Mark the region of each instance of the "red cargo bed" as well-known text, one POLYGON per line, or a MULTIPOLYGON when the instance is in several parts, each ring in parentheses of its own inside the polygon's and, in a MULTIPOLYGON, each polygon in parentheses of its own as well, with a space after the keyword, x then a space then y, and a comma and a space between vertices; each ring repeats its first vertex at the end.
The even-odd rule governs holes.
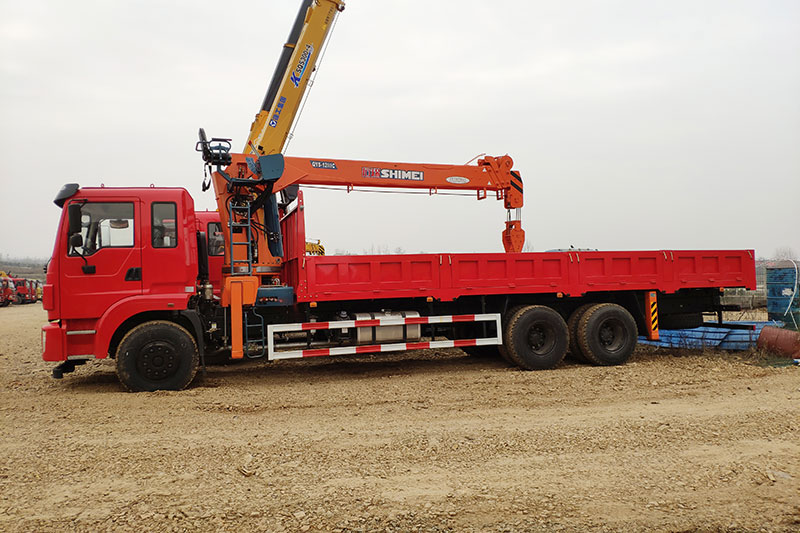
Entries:
POLYGON ((691 251, 672 250, 616 252, 561 252, 328 256, 305 256, 305 226, 301 194, 298 200, 298 208, 283 218, 284 241, 287 245, 283 279, 296 290, 297 302, 422 297, 449 300, 471 295, 562 293, 566 296, 579 296, 588 292, 611 291, 654 290, 671 293, 683 288, 740 287, 751 289, 756 287, 754 254, 752 250, 691 251))

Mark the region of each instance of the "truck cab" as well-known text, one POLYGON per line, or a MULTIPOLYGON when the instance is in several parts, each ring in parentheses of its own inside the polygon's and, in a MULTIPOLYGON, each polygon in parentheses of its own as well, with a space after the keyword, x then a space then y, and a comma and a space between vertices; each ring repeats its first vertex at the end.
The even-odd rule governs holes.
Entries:
POLYGON ((29 303, 30 301, 28 280, 21 278, 12 278, 15 289, 15 302, 19 304, 29 303))
POLYGON ((15 287, 12 279, 8 277, 0 277, 0 307, 4 307, 9 305, 15 301, 15 287))
POLYGON ((28 279, 27 282, 27 303, 35 303, 39 301, 37 290, 38 280, 28 279))
POLYGON ((131 329, 144 322, 162 319, 176 321, 191 329, 198 325, 191 315, 198 282, 198 243, 193 200, 184 188, 81 188, 76 184, 68 184, 58 195, 55 202, 63 209, 43 291, 43 307, 47 311, 49 323, 43 328, 43 359, 49 361, 76 361, 113 356, 121 340, 131 329))

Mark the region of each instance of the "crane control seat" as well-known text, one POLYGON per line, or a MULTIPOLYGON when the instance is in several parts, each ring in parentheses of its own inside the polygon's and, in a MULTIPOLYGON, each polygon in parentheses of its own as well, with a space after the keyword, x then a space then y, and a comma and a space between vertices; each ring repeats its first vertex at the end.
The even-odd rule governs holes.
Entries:
POLYGON ((209 165, 220 167, 230 165, 232 160, 231 151, 231 139, 217 138, 208 139, 203 128, 199 128, 199 139, 195 146, 195 150, 202 153, 203 160, 209 165))

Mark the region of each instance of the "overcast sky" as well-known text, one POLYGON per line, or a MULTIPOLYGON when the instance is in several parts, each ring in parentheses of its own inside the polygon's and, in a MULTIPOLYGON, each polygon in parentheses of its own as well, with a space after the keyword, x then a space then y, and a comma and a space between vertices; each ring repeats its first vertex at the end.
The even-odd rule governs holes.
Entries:
MULTIPOLYGON (((525 181, 524 230, 535 251, 573 246, 604 249, 696 249, 755 248, 758 255, 772 256, 777 248, 789 246, 800 252, 800 13, 799 1, 515 1, 348 0, 286 155, 413 162, 464 163, 481 153, 512 156, 525 181)), ((198 126, 215 136, 231 137, 241 150, 300 1, 0 1, 0 254, 49 257, 60 211, 51 201, 63 183, 76 181, 85 186, 182 186, 191 191, 198 209, 215 208, 212 192, 201 193, 202 160, 194 150, 198 126)), ((497 200, 306 190, 308 237, 319 238, 328 249, 361 253, 373 246, 416 252, 500 251, 505 210, 497 200)))

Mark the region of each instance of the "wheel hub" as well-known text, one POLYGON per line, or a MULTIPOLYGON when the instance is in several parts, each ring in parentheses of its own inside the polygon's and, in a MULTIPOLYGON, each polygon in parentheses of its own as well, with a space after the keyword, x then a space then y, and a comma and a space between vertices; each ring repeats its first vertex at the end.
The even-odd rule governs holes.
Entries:
POLYGON ((147 379, 154 380, 161 380, 166 379, 175 374, 178 369, 179 361, 173 346, 162 341, 156 341, 147 344, 141 349, 137 357, 137 368, 147 379))
POLYGON ((535 324, 529 329, 528 336, 528 344, 533 352, 540 355, 549 351, 555 342, 555 332, 545 324, 535 324))
POLYGON ((613 351, 620 349, 625 343, 625 331, 622 324, 615 320, 607 320, 601 324, 598 333, 599 342, 608 350, 613 351))
POLYGON ((543 332, 539 328, 535 328, 530 332, 529 339, 529 343, 533 349, 540 349, 544 343, 545 336, 543 332))

